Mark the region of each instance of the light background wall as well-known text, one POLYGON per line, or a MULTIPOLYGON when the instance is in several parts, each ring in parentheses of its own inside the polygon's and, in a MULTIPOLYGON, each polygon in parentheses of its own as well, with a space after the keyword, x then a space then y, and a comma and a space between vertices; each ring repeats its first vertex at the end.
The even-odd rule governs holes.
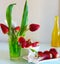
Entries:
MULTIPOLYGON (((54 16, 59 15, 59 11, 58 13, 59 9, 59 5, 58 7, 59 1, 60 0, 28 0, 29 12, 29 19, 28 17, 29 21, 28 19, 30 25, 30 23, 37 23, 41 25, 39 26, 41 26, 39 30, 33 33, 29 32, 27 33, 27 37, 32 39, 33 41, 37 41, 36 40, 41 42, 42 43, 50 43, 51 41, 51 33, 53 28, 54 22, 54 16)), ((3 22, 1 23, 5 23, 5 18, 6 20, 5 15, 6 9, 8 5, 12 3, 16 3, 16 6, 14 6, 13 10, 12 14, 13 12, 12 17, 13 15, 13 21, 17 23, 19 25, 21 21, 22 16, 23 8, 25 1, 26 0, 0 0, 0 23, 3 22)), ((1 32, 1 28, 0 30, 0 42, 3 41, 7 41, 7 35, 5 35, 1 32)))

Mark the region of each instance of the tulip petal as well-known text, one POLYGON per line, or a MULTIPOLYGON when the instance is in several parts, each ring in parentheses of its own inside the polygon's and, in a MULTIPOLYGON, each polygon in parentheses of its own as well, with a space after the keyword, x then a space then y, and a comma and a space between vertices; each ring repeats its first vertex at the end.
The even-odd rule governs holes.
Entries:
POLYGON ((38 30, 40 26, 41 25, 35 24, 30 24, 29 29, 29 30, 33 32, 34 31, 38 30))
POLYGON ((42 60, 52 59, 50 57, 50 52, 48 51, 44 51, 43 53, 43 57, 44 57, 42 60))
POLYGON ((38 51, 38 57, 43 57, 43 52, 42 51, 38 51))
POLYGON ((52 53, 52 58, 56 58, 58 53, 56 49, 55 48, 51 48, 50 51, 51 55, 52 53))
POLYGON ((1 23, 0 25, 1 27, 1 23))
POLYGON ((32 45, 30 46, 35 47, 39 45, 39 42, 35 42, 30 44, 32 45))
POLYGON ((18 40, 19 43, 21 44, 22 48, 25 48, 27 43, 26 44, 26 40, 22 37, 21 36, 18 40))
POLYGON ((16 31, 20 31, 20 26, 18 26, 14 28, 16 31))
POLYGON ((6 25, 2 24, 0 24, 2 31, 4 34, 8 33, 9 29, 6 25))

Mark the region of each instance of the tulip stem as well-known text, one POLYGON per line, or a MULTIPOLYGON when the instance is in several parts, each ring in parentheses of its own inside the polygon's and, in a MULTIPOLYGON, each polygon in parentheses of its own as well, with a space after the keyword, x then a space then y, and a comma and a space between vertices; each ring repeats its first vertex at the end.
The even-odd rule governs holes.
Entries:
POLYGON ((20 45, 20 57, 21 55, 21 51, 22 47, 20 45))

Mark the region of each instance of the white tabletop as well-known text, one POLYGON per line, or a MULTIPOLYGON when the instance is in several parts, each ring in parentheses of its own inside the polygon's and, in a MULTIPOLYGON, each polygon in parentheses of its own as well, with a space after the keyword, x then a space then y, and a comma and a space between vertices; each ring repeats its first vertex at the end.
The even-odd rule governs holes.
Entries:
MULTIPOLYGON (((28 63, 28 61, 27 61, 22 58, 18 61, 10 61, 9 56, 9 50, 8 43, 4 42, 0 42, 0 64, 34 64, 32 63, 28 63)), ((41 51, 48 50, 52 47, 48 44, 41 44, 40 47, 40 48, 41 51)), ((57 48, 57 50, 59 53, 60 55, 60 48, 57 48)), ((59 60, 60 60, 60 59, 59 58, 59 60)), ((45 60, 45 62, 46 62, 46 61, 45 60)))
POLYGON ((9 57, 9 50, 8 43, 4 42, 0 42, 0 64, 31 64, 33 63, 28 63, 28 61, 27 61, 22 58, 21 57, 19 61, 11 61, 9 57))

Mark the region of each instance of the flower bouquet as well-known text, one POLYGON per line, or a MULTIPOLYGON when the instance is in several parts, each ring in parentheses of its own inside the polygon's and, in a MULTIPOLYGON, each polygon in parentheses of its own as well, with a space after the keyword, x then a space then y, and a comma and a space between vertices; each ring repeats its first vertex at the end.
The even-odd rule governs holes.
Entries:
MULTIPOLYGON (((12 60, 16 60, 20 58, 21 54, 21 49, 24 48, 35 47, 40 43, 38 42, 31 42, 31 40, 30 39, 26 40, 25 37, 27 31, 30 30, 32 32, 36 31, 40 26, 41 25, 35 24, 34 23, 29 25, 29 29, 27 26, 28 26, 28 7, 27 0, 26 1, 24 7, 24 9, 22 17, 21 25, 19 26, 15 26, 12 21, 12 10, 14 5, 17 5, 14 3, 9 5, 6 10, 6 17, 7 25, 0 23, 0 26, 3 33, 8 35, 9 51, 10 53, 10 59, 12 60)), ((23 52, 24 52, 24 51, 23 50, 23 52)))

